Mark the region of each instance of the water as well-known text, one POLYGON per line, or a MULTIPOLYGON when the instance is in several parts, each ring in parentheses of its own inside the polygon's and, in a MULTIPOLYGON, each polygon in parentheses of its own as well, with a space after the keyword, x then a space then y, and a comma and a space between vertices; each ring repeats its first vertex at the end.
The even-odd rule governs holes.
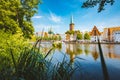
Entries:
MULTIPOLYGON (((67 44, 63 43, 61 49, 57 49, 52 52, 53 53, 49 55, 48 59, 50 59, 52 56, 52 60, 53 64, 57 64, 58 62, 62 62, 62 61, 65 56, 65 59, 69 64, 70 62, 73 67, 78 67, 79 65, 79 67, 74 74, 73 80, 104 80, 106 76, 107 77, 110 79, 108 80, 120 80, 120 44, 104 44, 100 45, 102 46, 103 55, 105 62, 105 66, 106 66, 108 74, 108 77, 105 73, 104 75, 103 72, 105 72, 105 67, 102 66, 103 63, 102 62, 100 57, 101 57, 99 53, 98 46, 97 44, 67 44)), ((51 47, 51 45, 49 44, 43 44, 44 48, 44 52, 47 53, 47 52, 51 47)))

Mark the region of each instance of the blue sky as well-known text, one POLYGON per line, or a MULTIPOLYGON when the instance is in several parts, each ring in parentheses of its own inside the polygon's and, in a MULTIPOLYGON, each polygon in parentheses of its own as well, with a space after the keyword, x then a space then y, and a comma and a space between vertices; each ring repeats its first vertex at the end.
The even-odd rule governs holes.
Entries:
POLYGON ((56 33, 61 33, 61 34, 69 30, 69 27, 71 15, 73 15, 74 22, 75 26, 75 30, 79 30, 83 32, 86 31, 91 31, 94 25, 96 25, 100 31, 103 31, 103 28, 106 27, 116 27, 120 26, 120 4, 119 6, 120 0, 115 0, 115 2, 113 6, 109 5, 109 4, 105 6, 105 10, 100 13, 97 12, 97 10, 98 6, 97 6, 93 8, 81 8, 82 4, 85 0, 42 0, 43 3, 39 5, 38 13, 34 15, 34 17, 32 19, 35 30, 35 32, 41 32, 44 27, 44 31, 48 31, 51 27, 55 34, 56 33))

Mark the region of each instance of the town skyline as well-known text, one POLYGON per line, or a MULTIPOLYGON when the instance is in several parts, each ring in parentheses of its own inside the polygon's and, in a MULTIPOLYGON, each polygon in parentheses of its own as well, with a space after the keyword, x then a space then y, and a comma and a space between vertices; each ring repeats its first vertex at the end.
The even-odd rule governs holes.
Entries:
POLYGON ((69 30, 69 27, 71 15, 73 15, 74 22, 75 26, 75 30, 79 30, 83 32, 86 31, 90 31, 95 25, 101 31, 103 31, 103 28, 112 27, 116 27, 120 26, 120 19, 119 21, 120 15, 119 17, 120 12, 119 10, 120 8, 119 3, 120 1, 116 0, 113 6, 109 5, 105 6, 105 10, 100 13, 97 12, 97 10, 98 6, 94 7, 95 8, 91 8, 85 9, 87 8, 81 8, 82 4, 85 1, 83 0, 76 0, 78 1, 73 0, 67 1, 63 0, 59 1, 56 2, 56 0, 46 1, 48 0, 43 0, 43 4, 40 4, 39 7, 38 14, 35 15, 32 19, 35 30, 35 32, 40 32, 44 28, 45 31, 48 31, 52 26, 52 28, 55 33, 59 33, 63 34, 64 33, 68 30, 69 30))

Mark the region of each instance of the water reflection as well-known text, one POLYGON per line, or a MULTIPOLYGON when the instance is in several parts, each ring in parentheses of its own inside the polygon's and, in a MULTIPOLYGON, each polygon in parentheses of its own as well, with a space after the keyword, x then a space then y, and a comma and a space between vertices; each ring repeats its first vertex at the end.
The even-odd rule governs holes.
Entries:
POLYGON ((92 55, 92 57, 94 58, 94 60, 97 60, 99 56, 98 51, 97 51, 97 45, 90 46, 90 44, 84 44, 84 45, 83 44, 66 44, 66 53, 70 56, 70 59, 73 63, 74 59, 77 55, 85 54, 86 56, 89 55, 89 54, 92 55), (92 48, 92 49, 91 48, 92 48), (90 49, 91 49, 91 50, 90 49))
POLYGON ((109 76, 106 64, 103 54, 102 48, 100 43, 98 38, 98 45, 100 57, 102 69, 103 70, 104 80, 109 80, 109 76))
MULTIPOLYGON (((98 49, 98 45, 96 44, 65 44, 66 49, 66 53, 69 55, 71 60, 74 61, 73 58, 74 60, 75 56, 83 54, 87 55, 85 56, 92 55, 93 59, 96 60, 100 57, 98 49)), ((120 54, 116 54, 115 51, 116 53, 115 48, 116 48, 115 45, 109 45, 111 44, 107 45, 109 44, 104 45, 106 44, 102 45, 102 48, 105 58, 115 58, 120 59, 120 54)))
MULTIPOLYGON (((53 63, 58 63, 54 61, 62 61, 62 60, 64 56, 64 55, 59 52, 60 51, 64 53, 66 53, 67 58, 66 58, 68 62, 69 60, 71 64, 75 67, 74 63, 77 63, 77 60, 79 64, 83 64, 81 65, 86 68, 84 68, 88 73, 89 71, 89 75, 95 77, 99 78, 100 79, 95 79, 95 78, 91 80, 103 80, 102 71, 100 64, 102 64, 103 70, 104 71, 106 70, 104 66, 106 65, 108 69, 108 74, 109 72, 110 78, 112 80, 117 80, 117 78, 119 78, 118 80, 120 79, 119 74, 120 68, 117 66, 120 66, 120 59, 119 61, 120 57, 120 44, 115 44, 117 45, 111 44, 103 44, 101 45, 103 53, 103 56, 105 60, 106 64, 105 64, 103 60, 101 60, 101 56, 100 56, 98 48, 98 44, 64 44, 63 42, 62 46, 62 50, 60 47, 60 49, 56 49, 54 53, 52 53, 54 54, 49 56, 53 56, 53 63), (75 58, 78 57, 85 59, 86 60, 80 60, 75 58), (114 73, 116 75, 113 75, 113 71, 114 73)), ((48 43, 48 45, 44 46, 45 47, 44 52, 46 52, 51 48, 48 43)), ((86 78, 86 73, 85 76, 86 78)), ((106 74, 105 72, 104 74, 106 74)), ((85 80, 84 78, 83 80, 85 80)), ((108 80, 107 78, 106 80, 108 80)))
POLYGON ((120 45, 108 44, 107 45, 103 45, 102 48, 103 48, 104 56, 107 58, 116 59, 120 59, 120 52, 119 54, 120 50, 119 52, 120 46, 120 45), (119 49, 118 50, 118 48, 119 48, 119 49))
POLYGON ((93 60, 97 60, 99 58, 99 54, 97 49, 97 45, 93 45, 93 48, 91 53, 93 58, 95 59, 93 60))
MULTIPOLYGON (((91 55, 95 61, 100 57, 98 49, 98 45, 96 44, 62 44, 63 46, 59 48, 60 47, 56 48, 58 51, 62 51, 63 53, 67 53, 70 57, 71 62, 74 62, 74 58, 79 55, 85 54, 86 56, 86 57, 91 55), (62 49, 65 48, 65 51, 62 49)), ((110 58, 113 59, 120 59, 120 53, 119 48, 120 50, 120 45, 118 44, 119 45, 109 44, 102 44, 101 47, 102 45, 103 54, 106 59, 110 58)), ((50 44, 40 44, 42 45, 41 50, 42 48, 42 52, 46 53, 51 49, 52 45, 50 44)))
POLYGON ((75 57, 76 56, 83 53, 82 45, 74 44, 66 44, 66 52, 70 57, 70 62, 73 62, 75 57))
POLYGON ((90 51, 90 45, 89 44, 85 44, 84 47, 84 51, 86 55, 88 55, 90 51))

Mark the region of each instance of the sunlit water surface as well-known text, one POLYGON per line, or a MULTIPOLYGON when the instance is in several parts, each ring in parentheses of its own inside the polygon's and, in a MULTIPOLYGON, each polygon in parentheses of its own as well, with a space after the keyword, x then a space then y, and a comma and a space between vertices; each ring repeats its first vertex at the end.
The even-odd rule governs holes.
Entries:
MULTIPOLYGON (((74 75, 73 80, 104 80, 104 76, 107 76, 103 74, 103 70, 101 69, 104 68, 100 65, 102 64, 101 62, 98 46, 97 44, 68 44, 62 43, 62 48, 56 49, 50 54, 49 53, 48 59, 51 59, 52 57, 52 62, 53 64, 57 64, 58 62, 62 62, 62 61, 65 56, 65 59, 69 64, 70 62, 73 67, 79 67, 74 73, 74 75)), ((108 73, 109 79, 112 80, 120 80, 120 44, 102 44, 102 49, 106 65, 108 73)), ((42 44, 43 48, 43 51, 46 53, 50 50, 51 46, 52 45, 48 43, 46 44, 42 44)))

